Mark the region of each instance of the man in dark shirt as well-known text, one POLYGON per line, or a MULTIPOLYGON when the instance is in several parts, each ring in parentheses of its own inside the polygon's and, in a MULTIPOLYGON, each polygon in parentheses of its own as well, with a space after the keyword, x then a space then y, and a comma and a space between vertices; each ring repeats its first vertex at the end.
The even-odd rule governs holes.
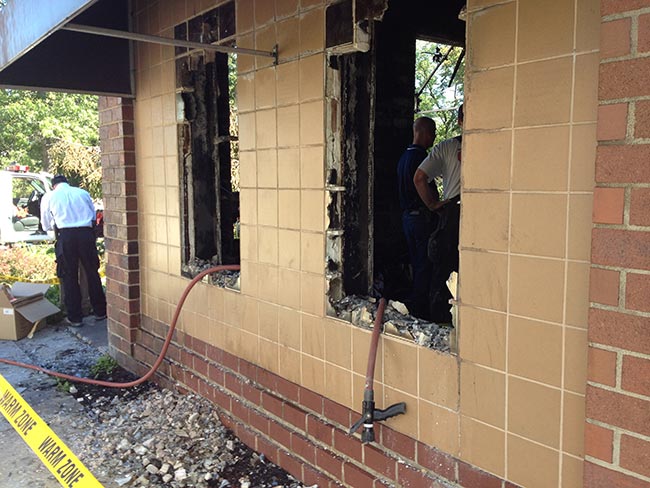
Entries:
POLYGON ((431 264, 427 256, 427 249, 428 239, 431 231, 430 222, 431 211, 425 207, 417 192, 413 180, 417 168, 427 155, 426 149, 431 147, 435 139, 436 128, 433 119, 426 117, 420 117, 413 123, 413 143, 408 147, 399 160, 397 171, 399 196, 402 213, 403 230, 406 238, 412 270, 413 280, 412 290, 407 305, 413 315, 426 319, 428 314, 428 294, 431 276, 431 264))

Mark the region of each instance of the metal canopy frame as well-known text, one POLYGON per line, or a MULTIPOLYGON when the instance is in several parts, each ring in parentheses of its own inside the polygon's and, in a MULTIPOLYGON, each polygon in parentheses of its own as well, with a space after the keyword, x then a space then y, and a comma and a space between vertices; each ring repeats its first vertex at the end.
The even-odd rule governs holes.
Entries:
POLYGON ((131 32, 99 27, 69 23, 60 28, 62 30, 111 37, 122 39, 137 41, 180 47, 185 47, 193 49, 209 50, 224 53, 231 53, 266 57, 270 57, 274 59, 274 64, 278 65, 278 45, 276 44, 272 51, 266 51, 244 48, 210 44, 181 40, 158 36, 142 34, 131 32))

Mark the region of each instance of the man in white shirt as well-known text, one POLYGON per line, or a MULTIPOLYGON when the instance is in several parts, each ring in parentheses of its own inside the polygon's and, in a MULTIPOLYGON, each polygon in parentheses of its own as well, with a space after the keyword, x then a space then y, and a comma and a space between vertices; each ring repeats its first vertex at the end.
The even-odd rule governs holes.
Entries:
MULTIPOLYGON (((421 199, 427 208, 434 210, 443 204, 442 208, 439 212, 438 226, 430 240, 429 257, 433 262, 434 270, 430 294, 431 317, 434 322, 442 323, 451 322, 451 317, 448 301, 451 296, 446 286, 446 282, 452 271, 458 271, 459 258, 458 253, 458 243, 460 208, 460 180, 462 135, 443 141, 436 145, 416 170, 413 180, 417 191, 421 199), (435 177, 442 177, 443 183, 443 202, 438 202, 430 184, 435 177)), ((458 123, 462 130, 464 116, 462 103, 458 110, 458 123)))
POLYGON ((106 319, 106 301, 98 271, 99 263, 95 242, 94 224, 96 219, 94 206, 90 195, 84 190, 70 186, 64 176, 58 175, 52 179, 53 191, 44 196, 41 203, 41 219, 43 227, 46 231, 55 229, 57 236, 55 251, 57 262, 57 274, 61 279, 64 292, 64 299, 70 325, 77 327, 83 325, 82 320, 81 294, 79 280, 79 265, 81 265, 86 273, 88 284, 88 290, 96 321, 106 319))

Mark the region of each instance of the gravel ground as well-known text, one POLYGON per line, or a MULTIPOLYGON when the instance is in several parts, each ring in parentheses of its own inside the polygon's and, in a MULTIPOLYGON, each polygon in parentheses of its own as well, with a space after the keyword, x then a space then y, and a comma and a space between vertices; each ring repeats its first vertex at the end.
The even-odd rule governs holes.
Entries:
MULTIPOLYGON (((264 488, 268 487, 303 488, 303 484, 244 445, 221 423, 217 412, 209 402, 195 395, 184 395, 149 384, 127 390, 108 389, 80 384, 71 385, 59 382, 58 386, 51 385, 52 393, 71 388, 70 392, 83 407, 72 413, 68 408, 60 413, 62 422, 66 422, 72 429, 63 439, 105 487, 149 487, 264 488)), ((91 368, 101 356, 101 352, 75 338, 63 327, 51 327, 37 333, 34 339, 17 342, 22 351, 36 364, 59 371, 89 377, 91 368)), ((119 368, 110 375, 100 378, 121 381, 134 379, 129 373, 119 368)))
POLYGON ((116 486, 220 487, 300 487, 304 486, 283 471, 249 449, 221 425, 218 415, 209 402, 194 395, 181 395, 172 391, 146 386, 134 393, 109 397, 86 392, 76 399, 85 399, 87 418, 84 430, 73 441, 76 452, 82 453, 84 462, 99 479, 110 480, 116 486))

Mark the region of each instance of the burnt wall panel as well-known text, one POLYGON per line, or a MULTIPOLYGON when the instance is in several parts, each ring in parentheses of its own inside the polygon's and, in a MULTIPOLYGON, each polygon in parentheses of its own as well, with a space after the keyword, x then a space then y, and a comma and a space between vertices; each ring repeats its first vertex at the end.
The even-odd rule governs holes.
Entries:
POLYGON ((369 293, 371 285, 369 266, 370 260, 369 223, 371 219, 369 212, 370 161, 371 155, 372 91, 371 86, 374 82, 373 71, 373 53, 346 54, 338 59, 341 72, 341 97, 343 108, 341 116, 342 131, 345 135, 341 141, 341 159, 343 163, 342 182, 346 189, 343 200, 344 228, 345 236, 343 248, 343 257, 345 265, 344 288, 347 294, 358 294, 365 295, 369 293))

